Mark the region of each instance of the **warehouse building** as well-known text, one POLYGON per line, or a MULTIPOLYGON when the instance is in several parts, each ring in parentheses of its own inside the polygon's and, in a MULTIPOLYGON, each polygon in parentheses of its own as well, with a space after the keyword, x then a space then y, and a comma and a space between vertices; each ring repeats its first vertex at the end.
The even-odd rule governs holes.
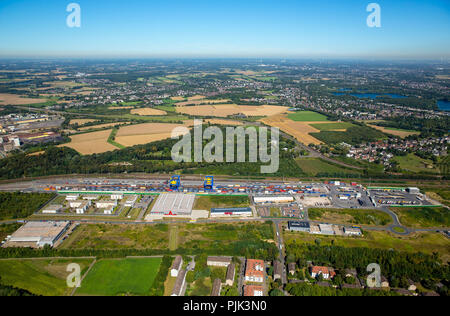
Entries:
POLYGON ((164 193, 159 196, 152 209, 151 214, 155 215, 156 214, 168 216, 191 216, 192 211, 195 199, 195 194, 171 193, 164 193))
POLYGON ((97 208, 102 209, 110 209, 112 206, 113 208, 116 207, 118 205, 117 200, 102 200, 104 201, 99 201, 95 203, 97 208))
POLYGON ((53 247, 56 241, 60 239, 70 226, 70 222, 65 221, 63 222, 29 222, 21 227, 9 238, 7 242, 4 246, 7 247, 43 247, 46 245, 53 247))
POLYGON ((62 205, 58 205, 54 204, 55 205, 49 205, 42 209, 42 213, 45 214, 56 214, 62 210, 62 205))
POLYGON ((281 204, 290 203, 294 201, 294 198, 291 196, 280 196, 276 195, 278 196, 255 196, 253 199, 256 204, 263 204, 268 203, 281 204))
POLYGON ((310 224, 309 222, 293 221, 289 221, 288 224, 288 228, 290 231, 305 232, 310 232, 310 224))
POLYGON ((211 211, 211 217, 230 217, 228 216, 235 217, 241 217, 245 216, 250 217, 253 215, 252 209, 248 207, 246 208, 212 208, 211 211))

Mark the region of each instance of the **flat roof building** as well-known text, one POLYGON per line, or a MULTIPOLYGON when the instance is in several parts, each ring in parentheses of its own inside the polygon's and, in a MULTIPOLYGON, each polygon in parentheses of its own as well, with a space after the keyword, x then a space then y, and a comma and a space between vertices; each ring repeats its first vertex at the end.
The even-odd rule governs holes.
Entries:
POLYGON ((58 205, 54 204, 55 205, 49 205, 42 209, 42 213, 45 214, 55 214, 62 210, 62 205, 58 205))
POLYGON ((211 217, 220 217, 239 216, 253 216, 252 209, 249 207, 245 208, 212 208, 211 211, 211 217))
POLYGON ((288 224, 288 228, 290 231, 309 232, 310 232, 310 224, 309 222, 295 221, 289 221, 288 224))
POLYGON ((44 247, 45 245, 54 246, 55 242, 66 232, 70 225, 70 222, 65 221, 61 222, 29 222, 19 228, 16 232, 12 234, 8 241, 5 245, 7 246, 30 247, 28 246, 37 247, 44 247))
POLYGON ((195 199, 195 194, 171 193, 164 193, 159 196, 152 209, 151 214, 158 214, 170 216, 189 216, 191 215, 195 199))
POLYGON ((212 287, 212 291, 211 296, 216 297, 220 296, 221 291, 222 287, 222 284, 220 279, 218 278, 216 279, 215 279, 212 287))

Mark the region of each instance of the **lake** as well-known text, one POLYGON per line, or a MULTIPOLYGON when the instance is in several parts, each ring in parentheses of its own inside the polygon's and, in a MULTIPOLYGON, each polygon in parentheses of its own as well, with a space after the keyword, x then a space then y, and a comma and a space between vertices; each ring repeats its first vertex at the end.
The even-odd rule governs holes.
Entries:
MULTIPOLYGON (((401 95, 395 94, 382 94, 364 93, 351 93, 350 95, 354 96, 361 99, 366 98, 372 99, 376 99, 377 97, 381 97, 400 98, 406 98, 406 97, 401 95)), ((347 95, 347 93, 339 92, 335 92, 334 95, 347 95)))
POLYGON ((438 101, 438 106, 440 110, 446 111, 450 111, 450 102, 448 101, 438 101))

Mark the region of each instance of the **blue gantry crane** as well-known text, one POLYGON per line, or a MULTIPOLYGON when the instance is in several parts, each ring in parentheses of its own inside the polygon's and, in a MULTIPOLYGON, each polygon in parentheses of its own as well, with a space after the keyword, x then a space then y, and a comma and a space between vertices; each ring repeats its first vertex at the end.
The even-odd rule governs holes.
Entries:
POLYGON ((204 182, 204 188, 205 190, 212 191, 214 186, 214 177, 212 176, 206 176, 204 182))
POLYGON ((169 182, 170 189, 173 190, 178 190, 180 188, 181 184, 181 177, 178 175, 174 175, 169 182))

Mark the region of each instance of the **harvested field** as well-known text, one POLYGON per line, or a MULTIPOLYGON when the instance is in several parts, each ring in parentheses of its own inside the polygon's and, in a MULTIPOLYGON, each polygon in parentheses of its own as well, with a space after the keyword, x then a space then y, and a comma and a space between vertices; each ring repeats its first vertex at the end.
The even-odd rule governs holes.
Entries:
POLYGON ((83 125, 89 123, 95 122, 98 120, 94 119, 73 119, 75 120, 71 120, 69 124, 72 125, 77 124, 79 125, 83 125))
POLYGON ((172 97, 170 98, 174 101, 183 101, 184 99, 184 97, 178 96, 174 97, 172 97))
POLYGON ((143 116, 160 116, 167 115, 167 112, 160 110, 152 108, 141 108, 137 109, 131 110, 131 114, 135 114, 143 116))
POLYGON ((192 122, 187 122, 184 124, 176 124, 154 123, 150 123, 128 126, 120 128, 116 136, 115 141, 120 144, 124 146, 131 146, 145 144, 166 139, 170 138, 174 129, 181 126, 186 127, 190 126, 192 122))
POLYGON ((277 115, 263 119, 260 121, 269 126, 274 127, 278 127, 282 131, 294 137, 299 141, 306 145, 313 144, 321 144, 322 142, 308 134, 313 133, 321 132, 309 124, 318 124, 324 122, 296 122, 288 118, 284 115, 277 115))
POLYGON ((116 147, 108 143, 108 139, 111 133, 111 129, 107 130, 89 133, 71 136, 70 137, 72 141, 68 144, 61 145, 58 147, 69 147, 77 151, 83 155, 87 155, 100 153, 117 150, 116 147))
POLYGON ((79 128, 79 130, 84 131, 92 129, 98 129, 102 128, 113 127, 118 125, 130 123, 128 122, 118 122, 114 123, 108 123, 96 125, 79 128))
POLYGON ((194 105, 209 104, 223 104, 231 101, 227 99, 210 100, 206 99, 188 99, 188 101, 176 103, 178 104, 175 105, 180 106, 194 105))
POLYGON ((271 105, 251 106, 244 106, 233 104, 218 104, 216 105, 188 106, 189 107, 177 107, 177 112, 194 116, 224 117, 227 117, 232 115, 243 114, 247 116, 270 116, 280 114, 286 112, 288 109, 288 107, 276 106, 271 105))
POLYGON ((115 106, 114 107, 110 107, 107 109, 113 110, 117 110, 128 109, 132 109, 135 107, 131 106, 115 106))
POLYGON ((24 105, 31 104, 44 103, 48 101, 49 100, 43 99, 29 98, 23 97, 19 95, 6 93, 0 93, 0 103, 4 105, 24 105))
POLYGON ((238 121, 221 119, 209 119, 204 121, 206 122, 204 123, 209 124, 225 125, 232 126, 239 126, 243 125, 243 123, 238 121))
POLYGON ((368 126, 369 126, 378 130, 384 133, 389 134, 403 138, 405 138, 412 135, 419 135, 420 133, 418 132, 402 130, 395 129, 391 129, 384 127, 369 124, 368 126))

